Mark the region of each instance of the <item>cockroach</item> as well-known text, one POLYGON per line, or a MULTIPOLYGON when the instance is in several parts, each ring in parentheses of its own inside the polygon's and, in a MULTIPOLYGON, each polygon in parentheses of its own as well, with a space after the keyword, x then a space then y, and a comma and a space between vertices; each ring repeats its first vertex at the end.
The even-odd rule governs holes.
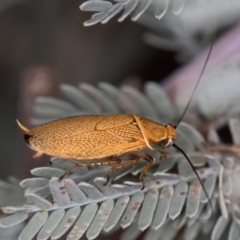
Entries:
POLYGON ((24 140, 29 147, 37 152, 34 156, 38 157, 44 154, 65 158, 71 158, 80 161, 67 170, 61 179, 74 168, 84 166, 86 167, 100 165, 113 165, 111 169, 106 173, 106 184, 108 183, 110 175, 114 171, 133 165, 141 159, 147 162, 141 171, 139 179, 142 184, 142 189, 144 189, 144 176, 148 171, 155 160, 143 151, 144 147, 152 150, 156 150, 162 153, 161 158, 166 157, 165 148, 171 146, 180 151, 187 160, 198 178, 205 193, 209 201, 209 197, 201 179, 186 153, 175 143, 176 135, 176 129, 185 115, 205 69, 213 47, 213 40, 208 55, 198 80, 195 86, 188 102, 182 114, 175 125, 169 124, 163 125, 157 122, 135 114, 94 115, 76 116, 59 119, 36 127, 31 129, 26 128, 17 120, 18 125, 24 131, 24 140), (122 162, 120 157, 129 152, 129 160, 122 162))

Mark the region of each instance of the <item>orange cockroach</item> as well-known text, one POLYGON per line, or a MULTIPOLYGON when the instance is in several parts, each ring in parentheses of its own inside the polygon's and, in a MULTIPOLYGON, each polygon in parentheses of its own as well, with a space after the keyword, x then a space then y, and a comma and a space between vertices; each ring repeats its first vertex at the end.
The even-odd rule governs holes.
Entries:
POLYGON ((175 148, 183 154, 191 166, 198 178, 203 188, 206 195, 209 199, 208 195, 199 176, 187 155, 182 149, 175 144, 176 134, 175 130, 183 119, 202 76, 212 49, 213 41, 202 71, 185 109, 175 125, 168 124, 164 125, 138 115, 125 114, 105 115, 98 115, 76 116, 59 119, 36 127, 32 129, 27 129, 17 120, 19 126, 24 132, 24 139, 28 146, 37 152, 35 156, 37 157, 43 154, 65 158, 71 158, 80 161, 66 171, 64 175, 59 179, 61 179, 75 167, 102 165, 114 165, 106 174, 106 184, 108 183, 110 174, 114 171, 133 165, 141 159, 147 162, 140 174, 139 180, 142 182, 142 189, 144 189, 144 182, 143 177, 152 165, 154 161, 152 157, 142 151, 145 148, 161 151, 163 159, 166 155, 164 149, 171 146, 175 148), (127 153, 129 154, 130 160, 121 163, 120 156, 127 153))

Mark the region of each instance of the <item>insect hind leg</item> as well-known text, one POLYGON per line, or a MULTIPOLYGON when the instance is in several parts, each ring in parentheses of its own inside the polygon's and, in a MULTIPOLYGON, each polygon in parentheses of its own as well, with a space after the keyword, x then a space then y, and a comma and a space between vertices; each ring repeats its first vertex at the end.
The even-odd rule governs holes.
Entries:
POLYGON ((105 187, 109 181, 110 175, 115 171, 128 167, 132 166, 137 162, 140 160, 140 156, 136 155, 134 155, 131 160, 126 161, 122 163, 118 164, 114 166, 109 170, 107 171, 105 176, 106 180, 105 185, 104 183, 105 187))
POLYGON ((117 164, 121 162, 121 159, 117 157, 110 157, 103 159, 93 162, 95 161, 92 161, 88 163, 76 163, 65 171, 65 173, 59 178, 59 182, 60 181, 71 172, 74 168, 79 167, 89 167, 105 165, 110 165, 117 164))
POLYGON ((143 178, 146 173, 148 172, 154 161, 154 159, 150 156, 143 152, 139 152, 131 156, 131 160, 129 160, 125 162, 118 164, 112 167, 106 174, 106 183, 103 185, 105 185, 109 182, 109 178, 110 176, 114 171, 122 169, 126 167, 132 166, 136 163, 141 159, 142 159, 148 162, 143 168, 140 174, 140 175, 139 179, 142 184, 142 186, 141 190, 143 190, 145 187, 145 183, 143 178))

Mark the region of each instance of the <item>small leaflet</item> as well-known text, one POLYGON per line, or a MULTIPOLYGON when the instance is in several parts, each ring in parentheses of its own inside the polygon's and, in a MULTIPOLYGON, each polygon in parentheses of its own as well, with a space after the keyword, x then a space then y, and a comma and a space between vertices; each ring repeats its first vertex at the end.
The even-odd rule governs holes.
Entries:
POLYGON ((219 182, 218 188, 219 192, 218 190, 219 196, 219 204, 222 215, 225 219, 228 219, 228 212, 225 201, 222 188, 223 188, 223 167, 221 164, 219 174, 219 179, 218 183, 219 182))
MULTIPOLYGON (((46 198, 51 195, 50 188, 49 190, 49 185, 47 185, 40 190, 36 192, 35 193, 41 197, 44 198, 46 198)), ((27 192, 26 190, 25 192, 27 192)))
POLYGON ((214 217, 210 218, 206 223, 203 223, 202 227, 202 231, 204 235, 211 234, 211 233, 213 229, 217 219, 214 217))
POLYGON ((87 1, 81 4, 79 8, 80 8, 81 11, 88 11, 101 12, 106 11, 110 9, 111 9, 112 5, 112 3, 107 1, 91 0, 92 1, 87 1))
MULTIPOLYGON (((165 90, 160 87, 160 85, 154 82, 153 82, 150 81, 145 84, 144 89, 147 95, 151 100, 154 104, 154 108, 158 109, 161 114, 164 118, 170 122, 175 116, 174 108, 170 100, 168 95, 166 94, 165 90)), ((168 0, 164 0, 160 2, 158 3, 160 4, 166 2, 168 2, 168 0)), ((152 2, 150 1, 149 1, 150 3, 152 2)))
POLYGON ((153 221, 152 226, 155 230, 158 230, 165 222, 167 215, 169 212, 170 207, 172 200, 173 195, 174 193, 173 186, 170 185, 162 189, 160 194, 159 197, 158 205, 157 206, 153 221))
POLYGON ((100 82, 98 85, 99 88, 113 100, 117 102, 119 100, 120 92, 116 87, 106 82, 100 82))
MULTIPOLYGON (((203 137, 195 128, 188 124, 184 122, 181 122, 178 127, 179 129, 185 133, 193 144, 196 145, 200 143, 204 142, 204 138, 203 137)), ((183 0, 175 0, 172 2, 181 1, 185 1, 183 0)))
POLYGON ((144 1, 145 0, 141 1, 140 1, 137 6, 136 9, 133 14, 132 21, 137 21, 139 18, 146 10, 150 5, 152 1, 153 0, 148 0, 144 1))
POLYGON ((155 14, 155 17, 159 20, 164 16, 168 9, 169 1, 170 0, 161 0, 163 1, 159 1, 158 4, 155 14))
MULTIPOLYGON (((211 198, 212 195, 214 191, 216 185, 217 177, 216 175, 211 175, 207 177, 204 182, 204 186, 209 197, 211 198)), ((208 199, 203 189, 202 188, 201 195, 201 199, 200 199, 202 203, 204 203, 208 201, 208 199)))
MULTIPOLYGON (((60 84, 60 89, 63 95, 77 106, 81 109, 95 113, 100 113, 94 102, 83 93, 83 91, 82 91, 76 87, 73 86, 69 84, 60 84)), ((70 161, 66 160, 64 160, 68 162, 70 161)), ((83 2, 82 6, 84 4, 83 2)))
MULTIPOLYGON (((118 113, 118 109, 114 102, 109 98, 99 89, 89 84, 84 83, 80 83, 82 84, 79 84, 80 89, 82 90, 94 98, 96 101, 106 112, 111 113, 118 113)), ((104 21, 107 21, 114 16, 122 9, 122 4, 115 4, 108 12, 109 14, 105 19, 100 22, 103 23, 107 23, 104 21), (121 6, 120 10, 118 10, 117 6, 121 6), (115 10, 118 11, 118 12, 115 12, 115 10)))
POLYGON ((232 194, 232 189, 233 187, 231 177, 229 172, 225 170, 223 172, 223 183, 222 190, 224 195, 226 196, 230 196, 231 192, 232 194))
POLYGON ((167 228, 162 238, 162 239, 166 240, 170 240, 174 239, 178 232, 178 231, 174 226, 175 221, 174 221, 170 223, 167 228))
POLYGON ((202 188, 200 183, 198 179, 196 179, 191 183, 188 194, 186 206, 186 215, 190 218, 194 217, 197 213, 200 205, 200 198, 201 190, 202 188))
POLYGON ((211 128, 210 127, 208 134, 207 133, 207 138, 208 142, 213 144, 216 145, 221 143, 221 141, 215 129, 211 128))
POLYGON ((184 159, 182 160, 178 163, 178 169, 179 175, 180 175, 184 178, 191 178, 195 176, 195 174, 192 169, 189 163, 184 159))
POLYGON ((124 230, 120 237, 120 240, 136 240, 142 232, 138 229, 137 222, 133 222, 129 227, 124 230))
POLYGON ((120 224, 122 228, 125 228, 129 226, 132 222, 136 214, 142 203, 144 197, 144 193, 143 192, 139 192, 132 196, 132 197, 122 218, 120 224))
POLYGON ((39 177, 35 178, 32 178, 26 179, 22 181, 19 183, 22 188, 29 188, 39 186, 43 186, 47 184, 48 184, 49 180, 48 178, 44 178, 39 177))
POLYGON ((62 209, 60 209, 51 213, 51 214, 47 220, 38 234, 37 239, 38 240, 47 240, 50 236, 55 228, 57 227, 59 223, 62 219, 65 213, 66 212, 62 209))
POLYGON ((216 169, 218 170, 220 167, 220 163, 219 159, 215 159, 217 158, 211 155, 205 155, 205 156, 207 159, 208 163, 211 168, 216 169))
POLYGON ((143 240, 165 240, 162 238, 168 226, 168 222, 166 225, 166 223, 163 225, 158 229, 157 230, 153 228, 150 228, 145 235, 144 234, 143 240))
POLYGON ((1 218, 0 221, 0 227, 3 228, 8 228, 16 225, 22 222, 27 219, 28 215, 26 212, 19 212, 21 213, 16 213, 6 217, 1 218))
POLYGON ((240 120, 237 118, 230 118, 229 121, 229 125, 231 133, 231 137, 232 135, 234 145, 239 146, 240 146, 240 120))
POLYGON ((231 223, 230 230, 228 236, 228 240, 239 240, 240 238, 240 231, 239 224, 235 221, 233 219, 232 225, 231 223))
POLYGON ((192 218, 188 220, 188 225, 189 227, 193 225, 194 223, 195 225, 196 220, 197 222, 199 218, 203 211, 205 204, 204 203, 200 203, 197 213, 192 218))
POLYGON ((68 210, 58 225, 54 230, 51 235, 51 239, 56 239, 60 238, 63 234, 67 232, 73 224, 79 215, 80 213, 80 207, 73 207, 68 210))
POLYGON ((46 221, 48 217, 48 212, 39 212, 35 214, 24 228, 20 234, 18 238, 18 240, 31 240, 41 228, 46 221))
POLYGON ((184 8, 185 0, 174 0, 173 3, 172 10, 173 14, 178 15, 182 12, 183 8, 184 8))
POLYGON ((102 83, 99 83, 99 88, 107 94, 112 100, 116 102, 116 103, 124 112, 128 113, 130 112, 134 112, 135 108, 135 107, 133 103, 128 97, 128 96, 118 89, 110 84, 104 82, 100 82, 102 83))
POLYGON ((178 158, 174 157, 171 157, 163 159, 159 165, 159 167, 156 172, 166 172, 173 168, 176 163, 178 158))
POLYGON ((223 165, 225 169, 233 169, 234 165, 235 165, 235 161, 233 157, 225 157, 223 160, 223 165))
MULTIPOLYGON (((200 217, 199 218, 200 220, 205 222, 205 221, 209 220, 212 215, 212 209, 210 204, 206 204, 205 207, 202 212, 200 217)), ((216 204, 216 198, 211 198, 211 202, 213 206, 213 208, 216 204)))
POLYGON ((83 192, 91 199, 97 199, 102 197, 103 195, 96 187, 88 183, 82 182, 78 184, 78 185, 83 192))
POLYGON ((91 203, 85 207, 83 211, 73 228, 70 232, 67 237, 67 240, 76 240, 80 239, 85 232, 88 228, 93 220, 96 213, 98 209, 98 205, 95 203, 91 203))
POLYGON ((125 9, 121 16, 118 20, 120 22, 124 21, 135 8, 137 6, 138 2, 137 0, 129 0, 124 7, 125 7, 125 9))
POLYGON ((35 107, 37 107, 42 106, 40 107, 50 110, 48 111, 56 112, 57 109, 58 113, 60 111, 63 113, 67 113, 76 112, 78 109, 73 105, 66 101, 50 97, 43 96, 45 97, 36 97, 35 100, 35 107))
POLYGON ((105 186, 106 179, 102 177, 98 177, 94 179, 94 182, 100 191, 106 196, 111 196, 116 194, 117 192, 118 191, 110 186, 110 182, 105 186))
POLYGON ((95 239, 100 233, 103 227, 112 211, 114 204, 114 203, 113 199, 108 199, 102 203, 94 219, 87 231, 86 235, 89 240, 95 239))
MULTIPOLYGON (((186 133, 181 130, 177 128, 176 131, 176 133, 178 137, 176 139, 176 143, 178 146, 182 146, 180 147, 185 151, 189 152, 193 152, 195 148, 194 144, 191 141, 188 137, 186 133)), ((185 159, 184 157, 181 158, 185 159)))
POLYGON ((79 188, 75 183, 75 182, 69 179, 64 179, 63 182, 65 186, 66 190, 67 191, 69 196, 71 200, 78 203, 85 202, 86 200, 86 196, 79 188))
POLYGON ((153 190, 148 190, 150 191, 146 194, 142 207, 138 223, 138 228, 143 231, 147 228, 148 228, 152 221, 153 215, 157 204, 159 192, 157 189, 151 189, 153 190))
POLYGON ((59 177, 57 178, 62 177, 65 172, 64 170, 58 168, 46 167, 41 167, 33 169, 30 171, 32 175, 40 177, 52 179, 50 178, 54 177, 59 177))
POLYGON ((186 197, 188 189, 188 184, 186 182, 182 181, 175 187, 173 198, 171 204, 169 212, 169 217, 172 219, 174 219, 179 216, 182 210, 186 197))
POLYGON ((184 232, 184 240, 194 240, 197 236, 201 227, 201 223, 199 222, 195 222, 194 224, 186 228, 184 232))
POLYGON ((109 12, 102 12, 94 14, 93 14, 90 20, 84 22, 83 24, 85 27, 90 26, 91 26, 100 22, 104 19, 109 15, 109 12))
POLYGON ((226 228, 229 221, 227 220, 222 216, 221 215, 218 219, 216 224, 215 225, 211 235, 211 239, 218 240, 219 240, 223 233, 225 229, 226 228))
POLYGON ((140 113, 144 116, 148 117, 152 119, 157 119, 157 116, 153 107, 149 101, 146 97, 146 96, 136 89, 132 87, 128 86, 124 86, 123 88, 122 86, 122 91, 130 97, 134 103, 136 103, 141 112, 140 113))
POLYGON ((49 187, 53 197, 56 203, 60 206, 68 206, 70 203, 70 199, 66 190, 65 185, 64 187, 63 181, 59 182, 58 178, 52 178, 49 182, 49 187))
POLYGON ((127 206, 130 199, 130 197, 128 196, 124 196, 120 198, 119 198, 116 203, 111 213, 104 226, 104 230, 105 232, 109 232, 118 222, 127 206))
POLYGON ((18 206, 20 207, 16 206, 17 207, 12 206, 1 207, 1 210, 4 212, 2 213, 9 214, 25 211, 23 212, 27 211, 31 211, 32 210, 32 206, 30 205, 24 205, 22 206, 18 206))
POLYGON ((25 198, 28 199, 32 204, 44 209, 47 209, 52 207, 52 203, 51 203, 47 200, 41 197, 36 194, 32 193, 27 193, 23 196, 27 197, 25 198))

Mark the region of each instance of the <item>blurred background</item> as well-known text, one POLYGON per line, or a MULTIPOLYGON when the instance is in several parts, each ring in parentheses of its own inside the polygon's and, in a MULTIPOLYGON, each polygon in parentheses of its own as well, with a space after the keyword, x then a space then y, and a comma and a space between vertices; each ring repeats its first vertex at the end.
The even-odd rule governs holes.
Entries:
POLYGON ((0 141, 1 160, 0 179, 6 179, 9 175, 21 179, 30 176, 29 169, 46 164, 49 159, 32 159, 33 152, 24 145, 21 132, 14 119, 19 118, 23 124, 30 128, 30 118, 34 116, 33 107, 33 101, 36 96, 50 96, 61 97, 58 89, 59 83, 68 83, 76 86, 80 81, 95 85, 99 82, 109 82, 117 86, 125 84, 134 86, 141 90, 144 83, 149 80, 163 83, 165 88, 176 98, 180 92, 181 99, 186 102, 189 95, 188 87, 195 83, 206 57, 206 52, 202 52, 208 45, 212 38, 213 32, 218 28, 218 37, 221 36, 223 40, 217 45, 208 70, 218 68, 218 69, 230 59, 239 60, 240 52, 240 27, 239 23, 240 15, 240 0, 223 1, 219 0, 193 1, 186 1, 183 10, 177 14, 171 10, 172 1, 168 10, 161 20, 155 19, 154 14, 158 1, 154 1, 136 23, 129 18, 120 24, 115 17, 106 24, 97 24, 90 27, 84 27, 82 23, 90 18, 92 13, 80 11, 78 6, 84 2, 74 0, 0 0, 0 77, 1 81, 0 94, 1 113, 0 124, 1 128, 0 141), (176 74, 172 73, 181 66, 186 66, 176 74))

